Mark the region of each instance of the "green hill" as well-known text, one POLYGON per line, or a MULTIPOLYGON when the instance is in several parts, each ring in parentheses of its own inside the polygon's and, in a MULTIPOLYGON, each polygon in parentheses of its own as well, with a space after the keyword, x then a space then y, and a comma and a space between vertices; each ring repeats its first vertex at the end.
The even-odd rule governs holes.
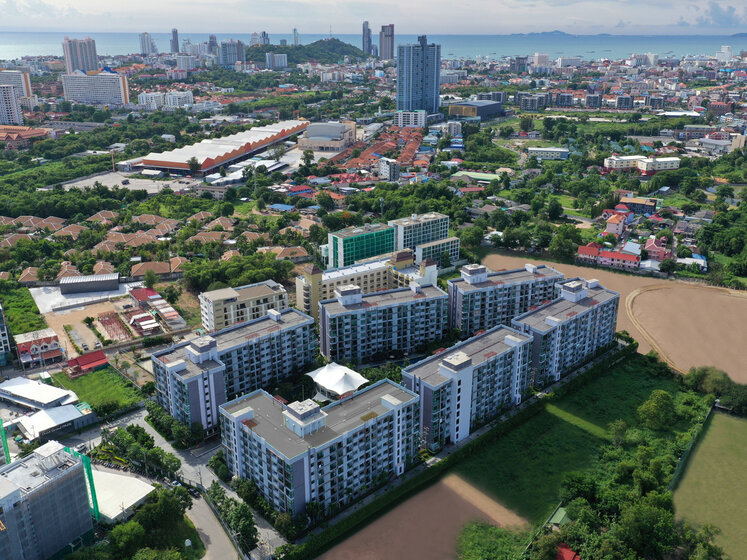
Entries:
POLYGON ((288 65, 293 65, 313 61, 327 64, 340 62, 347 55, 352 61, 364 59, 364 54, 359 48, 334 38, 321 40, 307 45, 292 46, 264 45, 251 46, 246 49, 247 61, 258 62, 265 62, 265 52, 272 52, 278 54, 287 53, 288 65))

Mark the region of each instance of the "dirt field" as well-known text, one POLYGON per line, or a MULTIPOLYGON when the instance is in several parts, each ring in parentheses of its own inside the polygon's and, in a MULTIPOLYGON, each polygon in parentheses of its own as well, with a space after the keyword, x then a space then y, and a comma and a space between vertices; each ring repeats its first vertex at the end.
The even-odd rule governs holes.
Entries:
POLYGON ((454 558, 457 538, 462 527, 470 521, 479 520, 504 526, 526 526, 526 521, 487 496, 456 475, 449 475, 437 484, 411 498, 320 557, 321 560, 378 560, 384 558, 406 558, 412 560, 450 560, 454 558))
POLYGON ((711 523, 723 531, 714 540, 735 560, 744 558, 747 547, 747 528, 744 505, 747 501, 747 489, 744 474, 747 469, 747 420, 717 413, 710 420, 705 433, 690 458, 684 474, 674 494, 675 514, 696 524, 711 523))
POLYGON ((53 329, 57 334, 69 357, 75 357, 78 355, 71 343, 69 337, 64 329, 64 325, 71 325, 74 329, 88 346, 90 350, 94 350, 95 345, 98 340, 94 333, 82 322, 87 317, 96 317, 100 314, 114 312, 115 308, 113 304, 109 302, 105 302, 87 306, 83 308, 78 308, 57 312, 46 313, 44 316, 49 327, 53 329))
POLYGON ((744 326, 744 319, 747 315, 747 295, 723 289, 674 284, 670 286, 642 290, 631 295, 633 316, 639 323, 639 328, 651 337, 659 354, 665 356, 681 369, 686 370, 691 366, 712 365, 729 373, 734 380, 740 383, 747 383, 747 364, 744 353, 747 336, 744 326))
MULTIPOLYGON (((744 359, 740 362, 736 353, 744 344, 744 329, 738 322, 740 316, 744 318, 747 295, 722 289, 657 279, 620 274, 606 270, 546 262, 552 267, 562 272, 568 277, 597 278, 604 287, 620 292, 621 298, 618 319, 618 329, 628 331, 639 343, 639 352, 646 353, 656 346, 656 350, 674 366, 685 371, 694 366, 715 365, 726 371, 736 380, 745 381, 744 359), (655 309, 655 314, 643 310, 643 306, 631 304, 643 296, 642 302, 655 309), (724 294, 737 294, 730 298, 724 294), (646 290, 643 295, 637 295, 640 291, 646 290), (671 331, 667 331, 667 326, 671 326, 671 331)), ((525 257, 516 257, 493 254, 484 258, 483 263, 493 270, 521 268, 526 262, 539 262, 525 257)))

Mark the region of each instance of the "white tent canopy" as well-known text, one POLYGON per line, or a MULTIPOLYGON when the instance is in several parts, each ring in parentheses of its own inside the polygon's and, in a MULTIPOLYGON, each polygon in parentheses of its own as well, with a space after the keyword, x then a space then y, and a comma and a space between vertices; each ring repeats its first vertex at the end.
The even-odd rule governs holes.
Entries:
POLYGON ((311 377, 323 395, 332 398, 337 398, 349 392, 353 392, 369 381, 357 372, 333 362, 325 366, 307 374, 311 377))

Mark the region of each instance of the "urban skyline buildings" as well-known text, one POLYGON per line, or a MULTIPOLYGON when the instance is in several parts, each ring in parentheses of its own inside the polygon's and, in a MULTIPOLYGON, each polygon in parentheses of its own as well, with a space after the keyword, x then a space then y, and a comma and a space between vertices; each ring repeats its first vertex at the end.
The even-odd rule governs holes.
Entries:
POLYGON ((395 50, 394 27, 393 23, 388 25, 382 25, 379 37, 379 57, 384 60, 393 60, 395 56, 395 50))
POLYGON ((366 55, 371 54, 372 39, 370 26, 368 21, 364 21, 362 25, 362 50, 366 55))
POLYGON ((171 32, 170 48, 171 54, 175 54, 180 52, 179 41, 178 30, 174 27, 171 32))
POLYGON ((77 70, 84 72, 95 71, 99 69, 96 47, 95 41, 89 37, 82 39, 72 39, 65 37, 63 44, 63 50, 66 67, 66 71, 69 75, 77 70))
POLYGON ((158 54, 158 50, 155 42, 149 32, 144 32, 139 35, 140 48, 140 52, 143 56, 147 56, 151 55, 158 54))
POLYGON ((0 125, 23 125, 23 118, 20 103, 14 85, 0 85, 0 125))
POLYGON ((427 44, 427 36, 423 35, 418 37, 418 44, 399 45, 397 49, 397 99, 396 107, 398 111, 410 111, 425 110, 428 114, 437 113, 440 105, 440 97, 439 93, 440 83, 441 50, 440 45, 433 43, 427 44))

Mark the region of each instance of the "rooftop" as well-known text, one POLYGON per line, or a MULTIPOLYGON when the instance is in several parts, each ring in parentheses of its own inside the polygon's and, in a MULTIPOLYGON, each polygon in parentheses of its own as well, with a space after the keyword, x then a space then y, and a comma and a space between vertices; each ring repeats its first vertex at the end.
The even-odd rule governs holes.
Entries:
POLYGON ((448 283, 458 284, 458 289, 465 291, 480 290, 496 286, 520 284, 540 280, 554 278, 561 281, 565 276, 560 272, 545 265, 537 265, 533 272, 525 268, 505 271, 491 271, 488 268, 487 281, 474 284, 470 284, 462 278, 449 279, 448 283))
POLYGON ((426 223, 435 220, 448 219, 448 216, 437 212, 432 212, 418 215, 414 214, 412 216, 389 221, 389 225, 396 225, 405 226, 426 223))
POLYGON ((334 315, 351 311, 369 309, 373 307, 380 307, 393 306, 424 299, 448 298, 447 294, 439 288, 430 285, 422 286, 419 293, 414 292, 411 288, 408 287, 366 294, 362 294, 361 303, 344 306, 336 299, 331 299, 320 302, 320 305, 324 307, 329 315, 334 315))
POLYGON ((62 475, 69 469, 80 463, 79 459, 66 452, 61 444, 55 441, 51 441, 38 448, 28 456, 0 468, 0 484, 0 496, 7 495, 14 490, 19 489, 23 495, 31 492, 62 475))
POLYGON ((522 342, 530 338, 513 329, 499 325, 485 332, 453 346, 442 353, 425 359, 405 369, 406 372, 423 380, 431 386, 436 387, 449 380, 439 373, 441 362, 459 353, 471 359, 473 365, 478 365, 497 355, 501 354, 513 347, 505 342, 506 338, 510 336, 522 342))
POLYGON ((209 301, 213 302, 236 298, 243 300, 255 299, 276 294, 285 291, 282 286, 271 280, 262 282, 233 288, 225 288, 202 293, 201 297, 209 301))
POLYGON ((39 403, 43 406, 53 402, 61 398, 66 402, 77 402, 77 395, 72 391, 61 389, 57 387, 23 377, 18 377, 0 383, 0 394, 4 394, 11 397, 16 397, 28 401, 39 403))
POLYGON ((343 239, 348 238, 389 230, 393 231, 393 227, 387 224, 375 223, 370 224, 365 224, 361 226, 354 226, 340 230, 331 234, 332 236, 343 239))
POLYGON ((359 427, 369 420, 389 411, 381 402, 385 396, 403 403, 407 403, 418 398, 415 394, 388 380, 383 380, 346 398, 335 402, 321 409, 327 414, 325 426, 304 437, 298 436, 285 425, 283 413, 288 408, 262 389, 223 405, 220 408, 231 416, 238 417, 250 411, 254 413, 251 424, 244 424, 287 458, 293 458, 312 448, 320 447, 341 435, 359 427))

